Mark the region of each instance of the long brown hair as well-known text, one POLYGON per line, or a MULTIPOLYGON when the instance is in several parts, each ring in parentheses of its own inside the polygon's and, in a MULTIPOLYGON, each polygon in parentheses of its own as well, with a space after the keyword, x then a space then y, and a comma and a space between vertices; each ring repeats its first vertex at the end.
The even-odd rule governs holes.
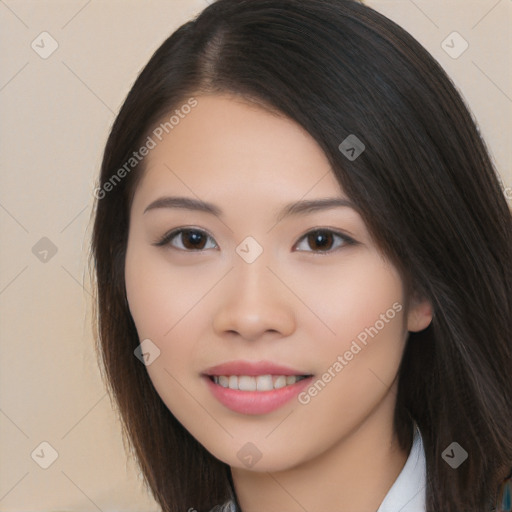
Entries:
POLYGON ((131 199, 144 167, 144 159, 127 172, 126 163, 158 122, 193 96, 206 92, 235 93, 287 116, 306 129, 324 151, 342 188, 357 206, 377 244, 404 275, 414 291, 432 301, 434 320, 425 331, 410 334, 400 368, 394 427, 404 448, 411 445, 411 420, 416 421, 423 435, 427 467, 427 512, 489 511, 499 484, 512 468, 512 297, 512 218, 488 152, 468 109, 443 69, 413 37, 383 15, 353 0, 218 0, 164 41, 137 78, 114 123, 105 148, 96 203, 91 252, 97 295, 97 349, 107 387, 119 411, 126 437, 152 493, 165 512, 189 510, 205 511, 235 495, 229 466, 212 456, 189 434, 166 407, 152 385, 144 365, 133 355, 140 341, 126 301, 124 271, 131 199), (442 453, 454 440, 468 452, 469 458, 455 471, 442 459, 442 453), (352 162, 337 147, 351 133, 365 143, 366 150, 352 162))

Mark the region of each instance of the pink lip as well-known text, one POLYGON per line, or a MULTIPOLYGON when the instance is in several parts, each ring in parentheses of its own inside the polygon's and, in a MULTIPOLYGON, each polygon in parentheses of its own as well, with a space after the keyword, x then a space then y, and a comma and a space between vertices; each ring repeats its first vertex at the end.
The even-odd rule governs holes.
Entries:
MULTIPOLYGON (((243 391, 226 388, 214 383, 206 374, 202 376, 210 390, 220 403, 233 411, 243 414, 252 415, 265 414, 274 411, 288 402, 302 391, 305 387, 309 386, 313 378, 313 376, 299 381, 292 385, 286 386, 282 388, 269 391, 243 391)), ((239 374, 246 375, 247 368, 239 374)), ((281 368, 277 375, 284 375, 281 368)), ((228 373, 228 375, 236 375, 236 373, 228 373)))
POLYGON ((299 376, 306 375, 312 375, 308 372, 277 364, 267 361, 253 362, 240 360, 224 363, 207 369, 203 374, 213 376, 226 375, 224 376, 239 375, 255 376, 264 375, 283 375, 288 376, 295 375, 299 376))

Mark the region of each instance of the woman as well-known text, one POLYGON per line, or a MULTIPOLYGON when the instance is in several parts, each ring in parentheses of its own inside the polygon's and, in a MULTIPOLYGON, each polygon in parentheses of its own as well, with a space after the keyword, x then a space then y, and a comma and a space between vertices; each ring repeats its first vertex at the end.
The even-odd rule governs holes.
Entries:
POLYGON ((191 510, 208 511, 223 503, 226 510, 337 510, 433 512, 503 510, 504 483, 512 468, 512 384, 508 373, 512 365, 512 217, 486 149, 468 110, 443 70, 417 41, 394 23, 370 8, 351 0, 218 0, 170 36, 153 55, 133 86, 113 126, 105 151, 97 195, 92 248, 98 295, 98 348, 109 389, 117 402, 127 437, 154 497, 165 511, 191 510))

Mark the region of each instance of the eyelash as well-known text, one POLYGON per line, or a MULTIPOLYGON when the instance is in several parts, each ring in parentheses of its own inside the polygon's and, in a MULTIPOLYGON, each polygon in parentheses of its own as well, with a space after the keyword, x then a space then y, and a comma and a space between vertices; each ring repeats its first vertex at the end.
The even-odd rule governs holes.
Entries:
MULTIPOLYGON (((340 238, 344 242, 334 249, 305 251, 301 250, 298 252, 310 252, 320 254, 329 254, 346 246, 355 245, 358 243, 353 239, 345 234, 340 232, 325 228, 316 228, 304 234, 294 246, 297 246, 303 239, 307 239, 309 235, 317 233, 326 234, 331 234, 340 238)), ((160 247, 167 245, 176 250, 191 253, 191 252, 200 253, 209 249, 184 249, 173 246, 170 242, 178 235, 187 232, 198 233, 202 235, 205 235, 213 240, 213 238, 210 234, 203 230, 194 228, 178 228, 166 234, 159 240, 152 245, 160 247)))

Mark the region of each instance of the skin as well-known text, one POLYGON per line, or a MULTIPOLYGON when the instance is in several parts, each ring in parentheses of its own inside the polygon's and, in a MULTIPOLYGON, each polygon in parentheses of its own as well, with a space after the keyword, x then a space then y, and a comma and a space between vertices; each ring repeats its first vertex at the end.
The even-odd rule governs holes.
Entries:
POLYGON ((328 510, 359 512, 376 511, 406 462, 408 451, 399 450, 392 425, 398 369, 409 331, 426 329, 433 315, 429 302, 406 297, 399 271, 381 254, 356 210, 346 206, 287 217, 276 224, 276 216, 285 204, 306 199, 346 197, 331 171, 328 160, 313 138, 294 122, 232 95, 197 95, 197 106, 146 156, 146 170, 136 190, 131 209, 125 274, 128 303, 141 341, 149 337, 161 353, 146 369, 157 391, 174 416, 211 454, 230 465, 240 505, 245 512, 318 512, 328 510), (275 411, 262 415, 244 415, 232 411, 214 399, 201 375, 209 366, 240 359, 251 361, 267 360, 288 365, 320 378, 366 327, 372 326, 395 302, 403 306, 350 362, 306 406, 294 399, 275 411), (157 198, 170 195, 197 198, 216 204, 223 212, 222 216, 176 208, 144 209, 157 198), (162 248, 153 245, 168 232, 177 228, 194 228, 206 232, 195 250, 188 237, 178 235, 162 248), (246 263, 235 250, 247 236, 252 236, 264 250, 253 263, 246 263), (327 251, 305 235, 318 228, 347 234, 358 243, 351 245, 334 235, 325 239, 327 251), (263 454, 260 460, 249 469, 236 454, 249 441, 263 454))

